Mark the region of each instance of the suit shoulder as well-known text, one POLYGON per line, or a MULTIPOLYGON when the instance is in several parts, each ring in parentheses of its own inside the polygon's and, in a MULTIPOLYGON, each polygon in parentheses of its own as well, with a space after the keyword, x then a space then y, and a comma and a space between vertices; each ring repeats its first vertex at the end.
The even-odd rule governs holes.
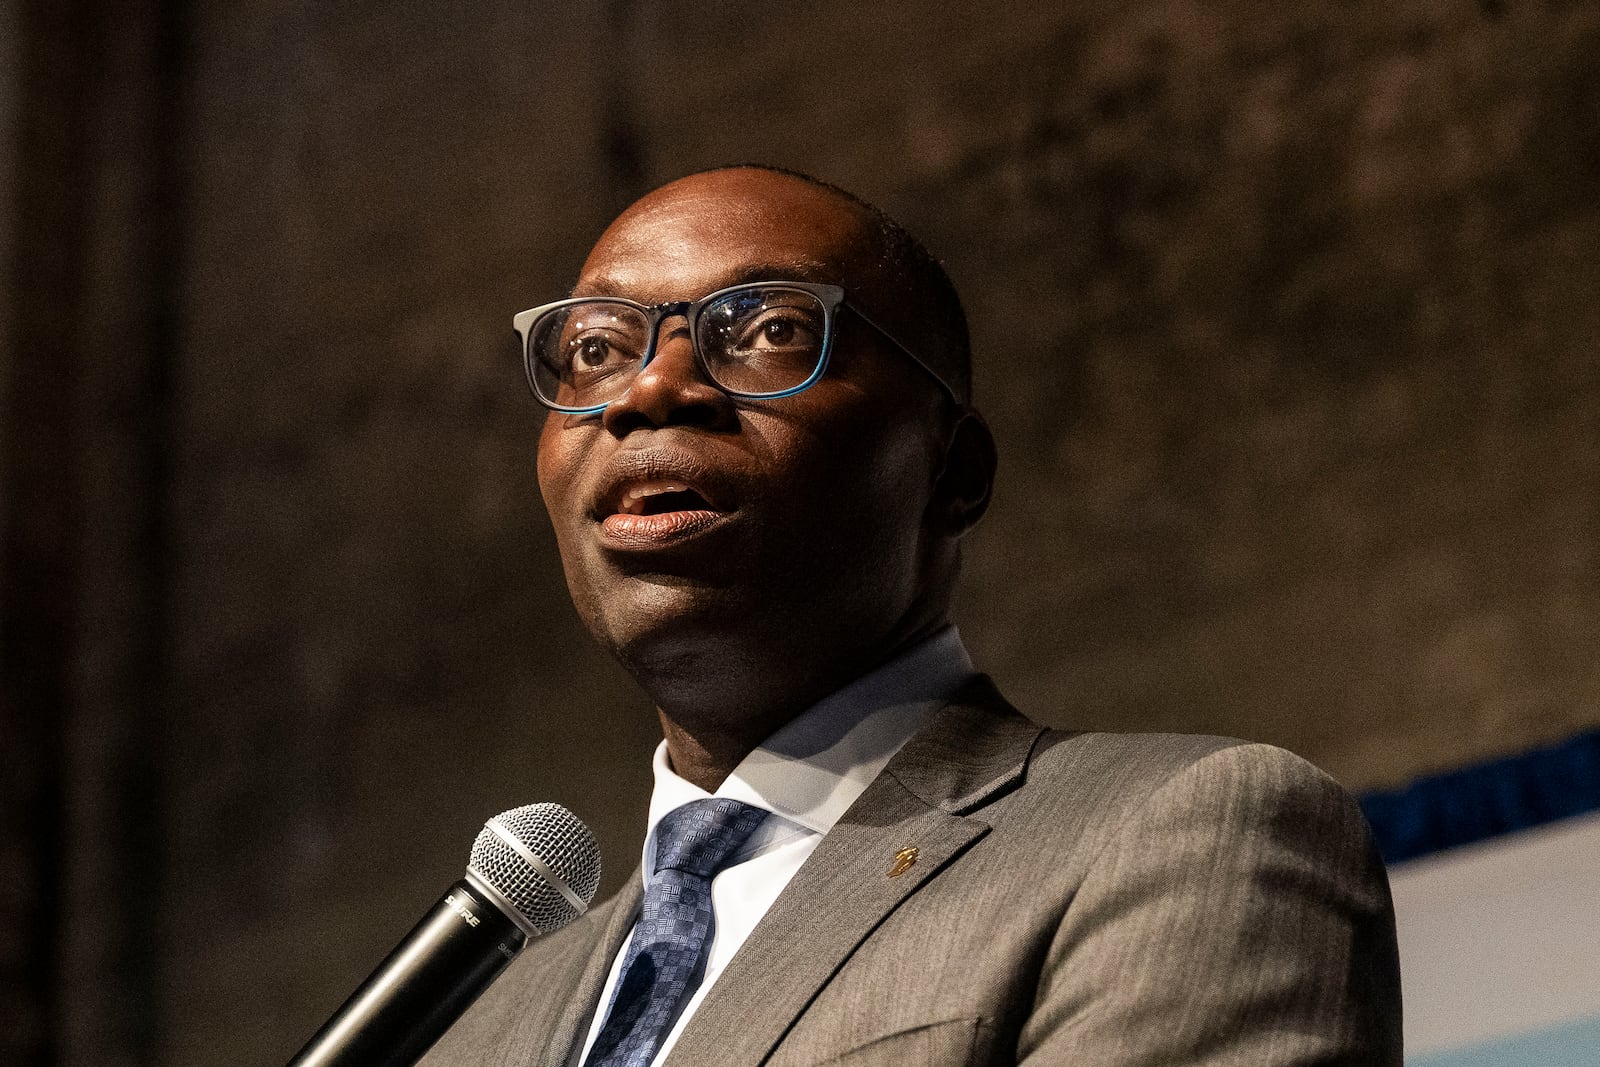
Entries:
POLYGON ((1075 732, 1048 729, 1041 733, 1028 762, 1027 777, 1030 784, 1045 785, 1059 780, 1105 788, 1142 792, 1157 788, 1168 779, 1217 754, 1239 748, 1266 747, 1227 737, 1193 734, 1159 733, 1075 732))
POLYGON ((1356 803, 1328 775, 1284 749, 1225 738, 1154 734, 1042 735, 1026 784, 1004 815, 1004 833, 1033 852, 1014 847, 1006 859, 1035 854, 1034 881, 1052 887, 1064 905, 1035 1010, 1018 1044, 1039 1061, 1093 1060, 1104 1047, 1123 1049, 1128 1062, 1191 1062, 1203 1046, 1221 1062, 1399 1063, 1399 997, 1392 907, 1385 874, 1356 803), (1172 973, 1207 974, 1214 979, 1197 984, 1170 981, 1172 973), (1038 846, 1058 826, 1055 849, 1038 846))
POLYGON ((1210 777, 1253 779, 1319 788, 1338 785, 1324 772, 1300 756, 1276 746, 1224 736, 1172 733, 1074 732, 1046 729, 1041 735, 1030 760, 1029 776, 1051 777, 1062 775, 1104 774, 1135 776, 1143 780, 1160 781, 1187 773, 1210 777))
POLYGON ((1316 821, 1361 822, 1355 801, 1336 781, 1305 759, 1275 746, 1219 736, 1160 733, 1075 733, 1047 730, 1041 736, 1029 763, 1025 781, 1035 804, 1056 793, 1076 804, 1095 797, 1107 816, 1118 816, 1149 805, 1180 804, 1196 811, 1209 808, 1234 812, 1286 813, 1314 817, 1316 821))

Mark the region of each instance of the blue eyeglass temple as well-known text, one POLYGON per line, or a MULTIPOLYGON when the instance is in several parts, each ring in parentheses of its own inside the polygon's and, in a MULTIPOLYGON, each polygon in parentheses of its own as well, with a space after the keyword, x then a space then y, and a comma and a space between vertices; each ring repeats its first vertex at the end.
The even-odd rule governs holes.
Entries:
POLYGON ((842 301, 840 307, 847 307, 858 318, 869 326, 901 352, 919 368, 931 377, 952 403, 958 407, 962 407, 963 403, 953 387, 943 377, 889 331, 859 309, 846 301, 842 301))

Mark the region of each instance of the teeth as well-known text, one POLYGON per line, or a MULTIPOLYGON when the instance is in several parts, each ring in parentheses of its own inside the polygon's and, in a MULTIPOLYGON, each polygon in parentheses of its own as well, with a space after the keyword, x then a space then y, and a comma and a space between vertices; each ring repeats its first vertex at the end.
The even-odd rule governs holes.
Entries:
POLYGON ((638 486, 628 491, 627 496, 629 500, 639 499, 649 496, 672 492, 680 492, 687 491, 687 486, 663 482, 656 482, 638 486))
POLYGON ((662 481, 644 483, 629 489, 620 503, 620 511, 624 514, 643 514, 645 506, 643 502, 650 497, 663 494, 690 491, 686 484, 662 481))

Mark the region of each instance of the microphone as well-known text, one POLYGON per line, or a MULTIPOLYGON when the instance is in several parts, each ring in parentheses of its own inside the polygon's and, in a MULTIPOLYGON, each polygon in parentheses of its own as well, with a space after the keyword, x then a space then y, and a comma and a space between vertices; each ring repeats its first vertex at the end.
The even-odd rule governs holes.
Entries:
POLYGON ((289 1067, 405 1067, 413 1065, 492 983, 532 937, 555 931, 585 912, 601 878, 599 850, 591 831, 572 813, 558 804, 542 803, 515 808, 490 819, 475 839, 465 877, 455 884, 290 1062, 289 1067))

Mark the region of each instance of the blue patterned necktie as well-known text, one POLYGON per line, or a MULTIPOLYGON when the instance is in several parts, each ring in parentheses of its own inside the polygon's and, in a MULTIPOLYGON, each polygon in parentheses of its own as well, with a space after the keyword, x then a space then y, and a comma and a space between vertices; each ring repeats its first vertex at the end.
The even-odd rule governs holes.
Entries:
POLYGON ((585 1067, 649 1067, 702 976, 714 925, 710 882, 768 814, 765 810, 727 798, 708 798, 672 810, 656 827, 655 873, 644 897, 641 914, 628 945, 608 1015, 585 1062, 585 1067))

